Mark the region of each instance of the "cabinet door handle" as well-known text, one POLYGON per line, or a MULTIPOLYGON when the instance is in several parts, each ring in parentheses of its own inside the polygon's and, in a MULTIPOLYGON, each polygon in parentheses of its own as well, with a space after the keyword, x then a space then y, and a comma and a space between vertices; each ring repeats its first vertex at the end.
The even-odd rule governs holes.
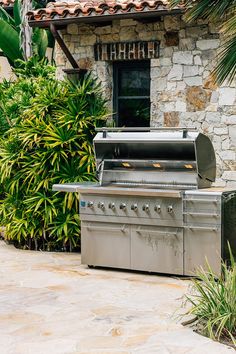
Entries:
POLYGON ((202 203, 200 202, 207 203, 213 203, 215 204, 219 201, 215 199, 211 200, 213 199, 185 199, 183 200, 187 202, 191 202, 195 203, 198 202, 202 203))
POLYGON ((121 226, 123 227, 107 227, 87 225, 88 226, 85 226, 88 231, 95 231, 99 230, 106 231, 120 231, 124 233, 127 231, 126 226, 126 225, 121 226))
POLYGON ((138 229, 137 228, 136 233, 141 234, 145 234, 149 233, 150 235, 150 233, 160 235, 175 236, 177 236, 177 232, 172 232, 162 231, 152 230, 142 229, 138 229))
POLYGON ((185 229, 194 230, 200 230, 213 231, 215 232, 219 230, 219 227, 202 226, 196 226, 192 225, 190 226, 184 226, 185 229))
POLYGON ((212 213, 196 212, 183 212, 184 215, 189 215, 196 216, 194 215, 199 216, 207 216, 218 217, 221 215, 218 213, 212 213))

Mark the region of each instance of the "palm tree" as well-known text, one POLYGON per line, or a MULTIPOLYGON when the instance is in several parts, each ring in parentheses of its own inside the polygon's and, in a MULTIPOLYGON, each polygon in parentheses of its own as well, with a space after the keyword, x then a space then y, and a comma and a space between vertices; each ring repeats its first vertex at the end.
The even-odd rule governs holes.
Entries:
POLYGON ((221 24, 221 32, 223 36, 223 42, 221 46, 221 50, 218 56, 218 61, 213 73, 215 80, 218 84, 222 84, 226 79, 230 83, 233 81, 236 75, 236 0, 170 0, 171 6, 182 5, 186 8, 185 18, 188 22, 193 21, 199 18, 208 19, 209 21, 216 22, 221 24))
POLYGON ((33 1, 31 0, 21 0, 21 8, 20 10, 22 22, 21 23, 21 29, 20 33, 21 39, 21 44, 25 59, 29 59, 32 55, 33 51, 32 50, 32 46, 31 42, 32 36, 32 29, 28 24, 27 17, 26 15, 28 11, 32 10, 33 6, 33 1))

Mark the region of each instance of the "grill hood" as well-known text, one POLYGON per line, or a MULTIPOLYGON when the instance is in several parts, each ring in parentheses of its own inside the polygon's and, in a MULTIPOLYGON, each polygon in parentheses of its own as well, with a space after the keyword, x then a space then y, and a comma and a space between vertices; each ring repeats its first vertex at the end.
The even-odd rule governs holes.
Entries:
POLYGON ((119 128, 123 131, 112 131, 116 129, 103 128, 97 134, 94 139, 94 144, 97 167, 99 174, 99 180, 101 185, 110 184, 142 184, 146 186, 150 186, 170 188, 201 188, 210 187, 211 183, 215 180, 216 168, 215 153, 210 139, 205 135, 195 131, 183 129, 171 131, 163 129, 145 132, 139 131, 136 127, 136 131, 119 128))

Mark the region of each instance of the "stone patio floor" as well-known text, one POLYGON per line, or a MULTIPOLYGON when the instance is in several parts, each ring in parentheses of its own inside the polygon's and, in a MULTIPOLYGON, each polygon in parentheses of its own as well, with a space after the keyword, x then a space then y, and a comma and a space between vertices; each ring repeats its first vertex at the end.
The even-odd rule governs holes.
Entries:
POLYGON ((0 354, 155 354, 179 353, 204 354, 215 353, 213 354, 236 353, 233 349, 212 341, 195 333, 191 329, 181 326, 178 317, 182 301, 182 297, 189 285, 189 281, 175 278, 154 275, 99 269, 89 269, 80 263, 80 254, 48 253, 18 250, 0 241, 1 272, 0 283, 0 354))

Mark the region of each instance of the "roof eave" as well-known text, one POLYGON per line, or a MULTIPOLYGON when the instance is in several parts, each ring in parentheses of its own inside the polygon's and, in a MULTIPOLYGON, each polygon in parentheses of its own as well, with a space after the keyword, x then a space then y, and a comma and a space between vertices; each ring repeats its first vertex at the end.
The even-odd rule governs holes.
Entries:
POLYGON ((156 17, 168 15, 183 14, 185 10, 177 8, 179 9, 173 9, 169 10, 165 9, 159 10, 136 12, 125 13, 115 14, 92 15, 86 16, 76 16, 68 18, 57 18, 42 20, 29 20, 28 22, 31 27, 37 27, 46 28, 50 27, 50 24, 54 24, 57 27, 62 27, 69 24, 74 23, 91 23, 105 22, 120 19, 138 19, 152 17, 156 17))

